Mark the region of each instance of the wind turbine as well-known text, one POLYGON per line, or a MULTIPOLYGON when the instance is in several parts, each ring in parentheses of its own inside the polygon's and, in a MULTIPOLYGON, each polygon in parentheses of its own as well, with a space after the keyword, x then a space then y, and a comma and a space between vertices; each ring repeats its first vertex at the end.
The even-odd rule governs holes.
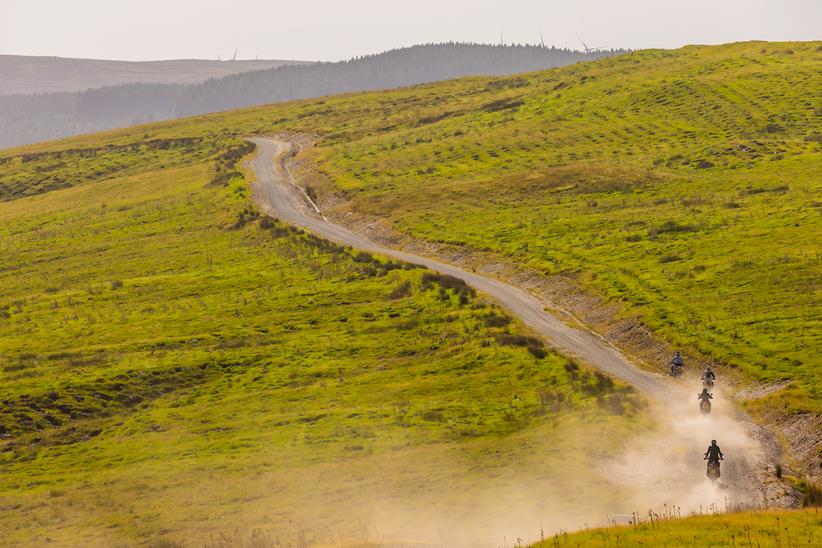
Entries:
POLYGON ((604 47, 588 47, 586 43, 583 41, 579 35, 577 35, 578 38, 582 44, 584 48, 585 53, 588 54, 599 51, 605 49, 604 47))
POLYGON ((540 44, 542 48, 545 48, 545 45, 542 31, 541 28, 539 32, 540 36, 540 44))
POLYGON ((235 49, 235 51, 234 55, 232 59, 232 61, 236 61, 237 53, 238 53, 238 49, 239 48, 235 49))

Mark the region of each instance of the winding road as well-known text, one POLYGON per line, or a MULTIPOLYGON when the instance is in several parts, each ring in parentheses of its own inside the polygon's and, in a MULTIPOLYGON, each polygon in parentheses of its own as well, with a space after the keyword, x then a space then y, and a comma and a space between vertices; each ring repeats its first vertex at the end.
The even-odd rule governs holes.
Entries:
POLYGON ((697 410, 697 386, 687 388, 667 377, 638 368, 622 353, 594 333, 570 326, 551 314, 538 297, 515 286, 433 259, 382 246, 327 219, 294 180, 287 164, 300 150, 299 144, 268 138, 251 138, 257 146, 257 153, 250 164, 258 179, 252 185, 255 200, 266 214, 310 231, 335 243, 421 265, 441 273, 457 277, 488 296, 548 340, 552 346, 565 355, 572 355, 641 390, 656 404, 653 409, 659 419, 658 434, 647 440, 637 440, 622 460, 606 465, 613 467, 614 475, 637 492, 636 504, 658 505, 672 502, 692 510, 731 503, 755 506, 764 504, 762 485, 753 470, 764 458, 761 448, 748 434, 746 426, 735 411, 730 400, 717 391, 713 413, 708 417, 700 416, 697 410), (721 487, 706 480, 701 454, 712 438, 718 439, 726 455, 723 471, 725 482, 721 487), (644 461, 663 464, 636 465, 644 461))

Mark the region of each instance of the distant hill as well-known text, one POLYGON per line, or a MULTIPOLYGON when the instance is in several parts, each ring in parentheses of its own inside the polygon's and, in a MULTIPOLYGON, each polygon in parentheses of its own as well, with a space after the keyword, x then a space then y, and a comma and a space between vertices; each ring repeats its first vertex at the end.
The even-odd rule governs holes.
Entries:
POLYGON ((194 84, 215 78, 219 78, 249 71, 269 69, 285 65, 310 63, 301 61, 269 60, 218 61, 210 60, 174 60, 138 62, 34 56, 0 55, 0 95, 67 92, 76 92, 98 87, 137 83, 194 84))
POLYGON ((294 66, 288 65, 266 70, 243 73, 192 85, 134 84, 107 87, 72 93, 0 96, 0 148, 79 134, 247 106, 360 91, 396 88, 471 75, 496 76, 553 68, 621 53, 617 51, 586 53, 572 50, 534 46, 499 46, 449 43, 415 46, 341 62, 294 66))

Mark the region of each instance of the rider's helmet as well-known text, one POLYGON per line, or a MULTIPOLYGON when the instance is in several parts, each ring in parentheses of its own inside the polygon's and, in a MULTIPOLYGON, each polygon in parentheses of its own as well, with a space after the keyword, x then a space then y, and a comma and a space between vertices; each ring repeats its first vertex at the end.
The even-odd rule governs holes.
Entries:
POLYGON ((711 444, 714 445, 716 445, 717 441, 716 443, 716 440, 711 440, 711 444))
POLYGON ((681 355, 680 354, 680 351, 676 351, 675 354, 677 356, 681 355))

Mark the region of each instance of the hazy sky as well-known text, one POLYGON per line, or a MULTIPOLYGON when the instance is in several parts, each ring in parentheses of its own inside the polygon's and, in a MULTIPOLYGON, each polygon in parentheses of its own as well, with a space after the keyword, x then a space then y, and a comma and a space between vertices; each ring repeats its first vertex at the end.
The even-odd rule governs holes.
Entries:
POLYGON ((639 48, 656 47, 670 48, 692 43, 710 44, 753 39, 776 40, 809 40, 822 38, 822 0, 379 0, 0 0, 0 54, 48 55, 129 60, 230 57, 238 47, 240 58, 335 60, 417 43, 447 41, 498 42, 501 28, 504 42, 538 42, 541 29, 547 44, 579 48, 578 34, 591 46, 639 48))

